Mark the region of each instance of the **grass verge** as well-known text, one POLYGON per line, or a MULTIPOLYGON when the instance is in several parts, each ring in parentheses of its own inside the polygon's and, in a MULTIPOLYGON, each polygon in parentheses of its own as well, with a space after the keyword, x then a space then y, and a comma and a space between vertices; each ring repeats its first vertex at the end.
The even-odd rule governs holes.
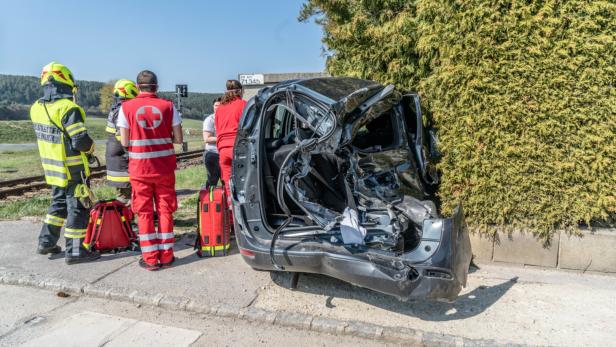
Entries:
MULTIPOLYGON (((196 209, 198 198, 198 189, 205 183, 206 175, 203 165, 196 165, 177 171, 176 172, 176 189, 181 190, 195 190, 196 192, 183 195, 178 197, 178 209, 174 216, 178 230, 194 230, 196 223, 196 209)), ((50 203, 50 192, 39 194, 29 198, 7 201, 0 201, 0 219, 5 220, 14 220, 26 217, 43 217, 46 213, 48 207, 50 203)), ((103 181, 99 181, 93 187, 93 191, 97 199, 110 199, 116 196, 115 189, 106 185, 103 181)))

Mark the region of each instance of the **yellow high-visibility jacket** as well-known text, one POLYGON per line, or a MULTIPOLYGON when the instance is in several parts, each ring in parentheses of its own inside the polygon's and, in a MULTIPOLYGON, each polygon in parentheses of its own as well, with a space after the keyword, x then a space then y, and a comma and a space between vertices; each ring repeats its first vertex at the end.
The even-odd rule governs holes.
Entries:
POLYGON ((47 184, 66 188, 69 180, 79 181, 83 173, 86 178, 90 173, 87 157, 84 152, 90 150, 94 143, 87 134, 87 130, 84 123, 86 116, 84 110, 71 100, 64 98, 50 101, 40 100, 36 101, 31 108, 30 113, 37 139, 38 147, 47 184))

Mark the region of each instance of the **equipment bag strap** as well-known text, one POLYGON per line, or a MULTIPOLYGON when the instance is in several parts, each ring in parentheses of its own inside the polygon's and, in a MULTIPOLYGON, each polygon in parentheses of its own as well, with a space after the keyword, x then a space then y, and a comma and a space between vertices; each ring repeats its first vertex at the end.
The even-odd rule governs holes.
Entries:
POLYGON ((196 236, 195 243, 193 247, 193 250, 200 250, 201 248, 201 233, 200 229, 201 223, 201 203, 200 198, 197 202, 197 221, 196 236))
POLYGON ((92 240, 90 242, 90 250, 94 250, 99 237, 103 226, 104 220, 103 216, 104 216, 106 208, 106 206, 103 206, 101 210, 101 208, 96 208, 95 218, 94 222, 95 224, 94 231, 92 236, 92 240))
POLYGON ((126 207, 124 206, 119 206, 115 206, 115 211, 119 217, 121 222, 122 228, 126 236, 128 237, 129 243, 128 249, 132 251, 139 251, 140 247, 136 235, 132 229, 131 225, 129 220, 125 218, 123 212, 126 207))

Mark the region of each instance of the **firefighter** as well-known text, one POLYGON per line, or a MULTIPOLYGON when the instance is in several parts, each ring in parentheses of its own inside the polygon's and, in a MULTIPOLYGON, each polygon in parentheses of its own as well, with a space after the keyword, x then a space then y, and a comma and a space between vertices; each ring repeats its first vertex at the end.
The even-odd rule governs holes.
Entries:
POLYGON ((122 79, 115 82, 113 94, 115 99, 108 116, 106 131, 107 135, 106 152, 107 185, 117 188, 117 200, 129 205, 131 198, 131 188, 129 180, 128 167, 128 154, 125 150, 120 141, 120 132, 116 125, 119 111, 122 102, 135 98, 138 93, 135 83, 126 79, 122 79))
POLYGON ((68 265, 95 260, 101 256, 97 253, 88 251, 83 244, 90 213, 79 198, 86 198, 88 190, 86 179, 89 175, 88 156, 94 152, 94 142, 88 134, 85 124, 86 115, 83 109, 75 103, 75 94, 77 89, 73 75, 67 67, 56 62, 51 62, 43 68, 40 80, 43 91, 43 97, 34 103, 30 111, 46 181, 52 187, 52 200, 39 236, 37 254, 58 254, 62 249, 57 245, 62 227, 64 226, 64 236, 66 240, 65 260, 68 265))
POLYGON ((175 178, 176 158, 173 143, 181 144, 183 140, 180 115, 171 102, 157 97, 158 84, 157 77, 152 71, 144 70, 137 75, 137 83, 139 93, 136 98, 123 102, 119 111, 117 125, 120 129, 122 145, 128 148, 130 182, 132 187, 132 209, 137 215, 140 243, 142 258, 139 263, 141 267, 151 271, 170 266, 175 260, 173 253, 174 236, 173 231, 173 213, 177 208, 177 201, 175 189, 175 178), (158 234, 154 227, 154 204, 158 219, 158 234))

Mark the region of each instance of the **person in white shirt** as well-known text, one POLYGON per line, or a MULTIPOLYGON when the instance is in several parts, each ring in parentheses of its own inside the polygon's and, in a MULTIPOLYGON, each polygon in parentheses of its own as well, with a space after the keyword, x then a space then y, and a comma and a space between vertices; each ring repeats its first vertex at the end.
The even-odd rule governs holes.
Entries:
POLYGON ((221 173, 219 165, 219 156, 216 144, 215 119, 215 114, 216 110, 220 104, 220 98, 216 98, 213 103, 213 113, 205 118, 203 122, 204 157, 204 162, 207 174, 207 186, 217 186, 220 178, 221 173))

